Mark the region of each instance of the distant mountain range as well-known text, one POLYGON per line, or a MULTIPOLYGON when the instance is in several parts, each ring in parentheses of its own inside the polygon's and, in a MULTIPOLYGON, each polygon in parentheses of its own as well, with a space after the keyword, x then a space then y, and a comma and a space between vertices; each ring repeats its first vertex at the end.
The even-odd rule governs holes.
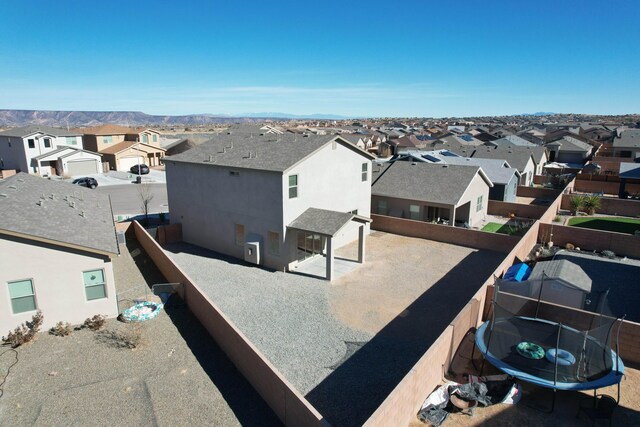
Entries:
POLYGON ((324 114, 304 115, 298 115, 282 113, 249 113, 236 116, 220 114, 196 114, 175 116, 171 115, 150 115, 142 112, 128 111, 109 111, 105 112, 95 111, 52 111, 30 110, 0 110, 0 126, 7 127, 12 127, 37 124, 48 126, 67 127, 75 127, 94 126, 106 123, 118 124, 128 126, 156 125, 199 125, 244 122, 253 122, 265 119, 276 119, 280 120, 293 119, 311 119, 338 120, 347 118, 342 116, 324 114))

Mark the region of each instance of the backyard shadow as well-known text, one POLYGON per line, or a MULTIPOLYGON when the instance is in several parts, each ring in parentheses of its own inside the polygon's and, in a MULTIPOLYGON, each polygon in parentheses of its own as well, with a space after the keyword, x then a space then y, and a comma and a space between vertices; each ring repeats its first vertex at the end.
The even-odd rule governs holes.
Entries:
POLYGON ((490 276, 505 255, 495 252, 479 251, 470 254, 382 329, 379 333, 363 346, 306 395, 311 404, 323 414, 333 426, 362 425, 422 356, 477 291, 486 278, 490 276))
POLYGON ((268 272, 274 272, 278 271, 267 267, 246 262, 244 260, 203 248, 190 244, 182 242, 177 242, 168 244, 163 247, 164 250, 175 254, 184 253, 200 257, 216 259, 223 261, 229 264, 241 266, 261 269, 268 272))
MULTIPOLYGON (((243 426, 282 426, 280 421, 262 398, 246 380, 196 318, 177 295, 172 295, 165 307, 165 311, 204 371, 215 385, 237 418, 243 426)), ((133 258, 147 284, 163 283, 167 281, 158 270, 153 262, 135 240, 129 239, 126 244, 130 252, 138 249, 142 252, 133 258)))

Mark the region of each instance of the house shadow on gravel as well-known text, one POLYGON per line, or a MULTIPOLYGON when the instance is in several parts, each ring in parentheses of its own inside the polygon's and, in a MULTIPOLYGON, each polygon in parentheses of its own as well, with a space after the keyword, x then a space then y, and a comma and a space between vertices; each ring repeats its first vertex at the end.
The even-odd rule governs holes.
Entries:
MULTIPOLYGON (((281 426, 282 424, 277 417, 262 398, 253 388, 236 368, 226 355, 177 295, 173 295, 165 306, 165 311, 204 371, 215 385, 239 421, 243 426, 281 426)), ((133 258, 135 262, 149 287, 153 284, 167 282, 143 249, 139 245, 137 241, 131 239, 126 242, 130 253, 138 248, 141 253, 133 258)))
POLYGON ((478 251, 470 254, 397 316, 377 334, 330 374, 305 396, 310 402, 333 426, 347 426, 362 425, 379 406, 428 349, 471 298, 504 258, 504 254, 487 251, 478 251))

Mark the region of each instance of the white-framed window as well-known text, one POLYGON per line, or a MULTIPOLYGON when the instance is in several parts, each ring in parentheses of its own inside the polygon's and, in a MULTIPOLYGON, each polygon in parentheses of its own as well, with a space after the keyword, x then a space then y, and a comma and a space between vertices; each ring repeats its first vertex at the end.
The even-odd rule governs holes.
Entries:
POLYGON ((387 215, 388 213, 388 207, 387 200, 382 199, 378 199, 377 204, 377 213, 381 215, 387 215))
POLYGON ((13 314, 17 314, 26 312, 35 311, 37 307, 33 283, 31 279, 8 282, 8 287, 13 314))
POLYGON ((143 134, 142 137, 142 142, 144 143, 148 143, 148 136, 147 134, 143 134))
POLYGON ((51 139, 49 138, 44 138, 44 147, 47 148, 51 148, 51 139))
POLYGON ((28 148, 32 148, 31 149, 35 148, 35 140, 33 139, 28 139, 28 148))
POLYGON ((420 206, 418 205, 411 205, 413 204, 409 205, 409 218, 413 220, 419 220, 420 218, 420 206))
POLYGON ((477 198, 476 212, 478 212, 482 210, 483 208, 483 197, 482 195, 477 198))
POLYGON ((69 145, 77 145, 77 138, 74 136, 70 136, 72 137, 66 137, 66 144, 69 145))
POLYGON ((102 138, 102 142, 105 144, 109 144, 113 142, 113 137, 110 135, 106 136, 103 136, 102 138))
POLYGON ((104 269, 97 269, 83 272, 83 280, 85 289, 86 299, 89 301, 98 299, 102 299, 107 297, 106 290, 104 273, 104 269))
POLYGON ((364 182, 368 180, 368 163, 362 163, 362 169, 361 167, 362 177, 362 181, 364 182))
POLYGON ((245 228, 243 224, 235 224, 235 243, 238 245, 244 245, 245 241, 245 228))
POLYGON ((297 198, 298 196, 298 175, 289 175, 288 179, 289 199, 297 198))
POLYGON ((153 138, 152 139, 154 143, 157 142, 157 135, 155 134, 153 134, 153 138))
POLYGON ((269 231, 268 236, 269 245, 268 248, 270 254, 275 255, 280 255, 280 233, 276 232, 269 231))

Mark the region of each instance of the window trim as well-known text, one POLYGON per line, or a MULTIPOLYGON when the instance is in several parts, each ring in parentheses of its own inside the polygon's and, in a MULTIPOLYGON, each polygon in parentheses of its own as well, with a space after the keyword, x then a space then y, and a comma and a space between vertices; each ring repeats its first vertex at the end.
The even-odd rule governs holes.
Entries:
POLYGON ((476 202, 476 212, 480 212, 483 208, 483 195, 479 195, 476 202))
POLYGON ((102 138, 102 143, 105 144, 109 144, 113 143, 113 136, 111 135, 103 135, 102 138))
POLYGON ((35 139, 31 138, 30 137, 27 141, 29 150, 30 149, 35 149, 35 139))
POLYGON ((12 315, 23 315, 21 314, 36 312, 38 309, 38 303, 35 290, 33 277, 32 278, 24 279, 17 280, 7 281, 7 293, 9 297, 9 301, 11 308, 12 315), (14 298, 11 297, 10 285, 16 283, 25 282, 29 281, 31 285, 31 289, 32 295, 26 295, 22 297, 15 297, 18 298, 23 298, 29 296, 33 298, 35 308, 33 310, 21 311, 16 313, 13 306, 13 302, 14 298))
POLYGON ((288 175, 288 198, 290 199, 294 199, 299 197, 299 191, 298 193, 299 183, 299 175, 297 174, 291 174, 293 175, 288 175), (295 183, 293 186, 291 183, 291 178, 295 178, 295 183), (295 193, 292 197, 292 190, 294 189, 295 193))
POLYGON ((362 182, 364 182, 368 181, 368 164, 369 163, 366 162, 362 163, 362 167, 361 174, 362 172, 361 179, 362 177, 362 182))
POLYGON ((51 148, 51 138, 43 138, 43 143, 45 148, 51 148))
POLYGON ((97 268, 99 269, 94 269, 82 271, 82 280, 85 293, 85 298, 86 302, 90 302, 99 300, 108 299, 108 295, 106 283, 107 281, 105 271, 101 268, 97 268), (97 272, 98 271, 102 271, 102 276, 103 282, 100 284, 94 284, 89 286, 88 287, 84 277, 85 273, 97 272), (87 292, 87 288, 94 288, 100 286, 102 286, 104 293, 104 297, 94 298, 89 299, 87 292))

